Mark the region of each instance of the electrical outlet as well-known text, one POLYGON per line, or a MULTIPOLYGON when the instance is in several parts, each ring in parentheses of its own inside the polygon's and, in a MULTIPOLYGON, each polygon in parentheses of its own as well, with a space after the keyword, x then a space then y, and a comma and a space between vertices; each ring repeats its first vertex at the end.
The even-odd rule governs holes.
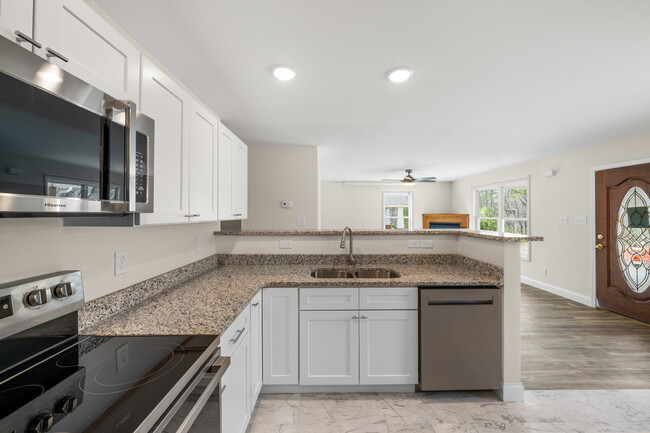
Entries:
POLYGON ((197 252, 201 250, 201 239, 199 238, 195 238, 195 251, 197 251, 197 252))
POLYGON ((542 267, 540 272, 542 276, 547 276, 548 272, 548 271, 546 267, 542 267))
POLYGON ((279 248, 282 249, 291 249, 292 247, 292 241, 290 240, 283 240, 279 241, 279 248))
POLYGON ((303 216, 301 216, 296 218, 296 225, 299 226, 305 226, 306 224, 306 218, 303 216))
POLYGON ((425 240, 421 240, 420 243, 421 248, 433 248, 433 240, 429 239, 425 240))
POLYGON ((586 225, 587 223, 587 217, 585 216, 576 216, 574 220, 574 224, 579 225, 586 225))
POLYGON ((569 224, 568 223, 568 216, 562 216, 560 219, 560 224, 565 225, 569 224))
POLYGON ((119 275, 127 273, 128 252, 124 251, 115 253, 115 262, 114 275, 119 275))
POLYGON ((420 240, 408 240, 408 248, 419 248, 420 246, 420 240))
POLYGON ((116 371, 119 372, 128 365, 129 361, 129 352, 128 343, 123 344, 123 345, 116 349, 115 353, 116 357, 116 371))

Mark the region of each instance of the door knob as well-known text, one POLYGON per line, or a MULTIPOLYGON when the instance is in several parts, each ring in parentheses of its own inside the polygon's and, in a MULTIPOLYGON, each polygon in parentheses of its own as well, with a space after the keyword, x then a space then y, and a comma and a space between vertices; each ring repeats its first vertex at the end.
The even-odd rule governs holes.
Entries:
POLYGON ((602 234, 598 234, 597 237, 597 239, 601 240, 603 239, 603 235, 602 234))
POLYGON ((595 246, 597 250, 598 248, 599 250, 604 248, 605 247, 601 244, 598 244, 595 246))

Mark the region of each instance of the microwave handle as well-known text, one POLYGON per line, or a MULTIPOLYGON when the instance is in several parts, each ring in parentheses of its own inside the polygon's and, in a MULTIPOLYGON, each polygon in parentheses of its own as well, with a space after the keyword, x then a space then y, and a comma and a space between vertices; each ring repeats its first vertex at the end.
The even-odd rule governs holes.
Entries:
POLYGON ((127 106, 125 110, 125 125, 127 130, 126 139, 126 149, 128 173, 128 194, 127 198, 128 206, 128 211, 132 213, 136 212, 136 208, 137 204, 136 199, 136 112, 137 114, 136 104, 132 101, 124 101, 127 106))

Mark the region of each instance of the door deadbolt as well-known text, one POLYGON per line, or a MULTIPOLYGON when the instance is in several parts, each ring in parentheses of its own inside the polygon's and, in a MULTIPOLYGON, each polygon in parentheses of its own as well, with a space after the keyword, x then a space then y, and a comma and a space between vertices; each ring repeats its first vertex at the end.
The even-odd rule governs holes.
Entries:
POLYGON ((599 234, 597 235, 597 239, 601 240, 603 239, 603 235, 599 234))

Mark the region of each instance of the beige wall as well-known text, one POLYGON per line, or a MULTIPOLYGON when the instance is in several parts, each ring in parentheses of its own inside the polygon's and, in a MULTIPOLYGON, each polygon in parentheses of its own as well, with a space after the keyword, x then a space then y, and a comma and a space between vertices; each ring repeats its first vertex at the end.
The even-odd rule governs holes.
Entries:
POLYGON ((341 182, 321 182, 321 228, 326 229, 341 229, 346 226, 356 229, 383 229, 382 212, 383 192, 406 191, 413 192, 414 229, 422 229, 422 224, 421 214, 426 213, 446 213, 451 211, 451 182, 422 183, 407 187, 399 185, 395 186, 383 185, 358 185, 341 182))
POLYGON ((298 146, 249 146, 248 159, 248 219, 242 222, 242 229, 315 229, 318 225, 318 155, 316 147, 298 146), (293 201, 293 207, 289 209, 281 208, 280 202, 284 200, 293 201), (306 226, 296 226, 296 217, 305 217, 306 226))
POLYGON ((212 234, 218 224, 210 223, 122 228, 63 227, 61 218, 33 218, 25 219, 15 218, 11 219, 0 219, 0 283, 62 270, 81 270, 87 300, 91 300, 136 283, 214 254, 216 250, 216 237, 212 234), (114 277, 114 253, 118 251, 128 251, 128 270, 126 274, 114 277), (195 251, 195 238, 201 238, 201 251, 195 251))
POLYGON ((650 158, 650 133, 569 153, 482 174, 452 182, 452 210, 457 213, 472 213, 472 191, 474 187, 505 180, 530 176, 531 234, 545 236, 545 241, 531 244, 531 262, 522 261, 521 266, 523 281, 584 303, 590 303, 592 294, 591 283, 591 260, 594 254, 590 198, 592 193, 591 167, 641 159, 650 158), (577 216, 588 216, 588 225, 576 225, 573 220, 577 216), (545 177, 543 173, 549 170, 556 170, 556 177, 545 177), (559 224, 562 216, 569 217, 569 225, 559 224), (541 274, 542 267, 549 269, 546 277, 541 274))

